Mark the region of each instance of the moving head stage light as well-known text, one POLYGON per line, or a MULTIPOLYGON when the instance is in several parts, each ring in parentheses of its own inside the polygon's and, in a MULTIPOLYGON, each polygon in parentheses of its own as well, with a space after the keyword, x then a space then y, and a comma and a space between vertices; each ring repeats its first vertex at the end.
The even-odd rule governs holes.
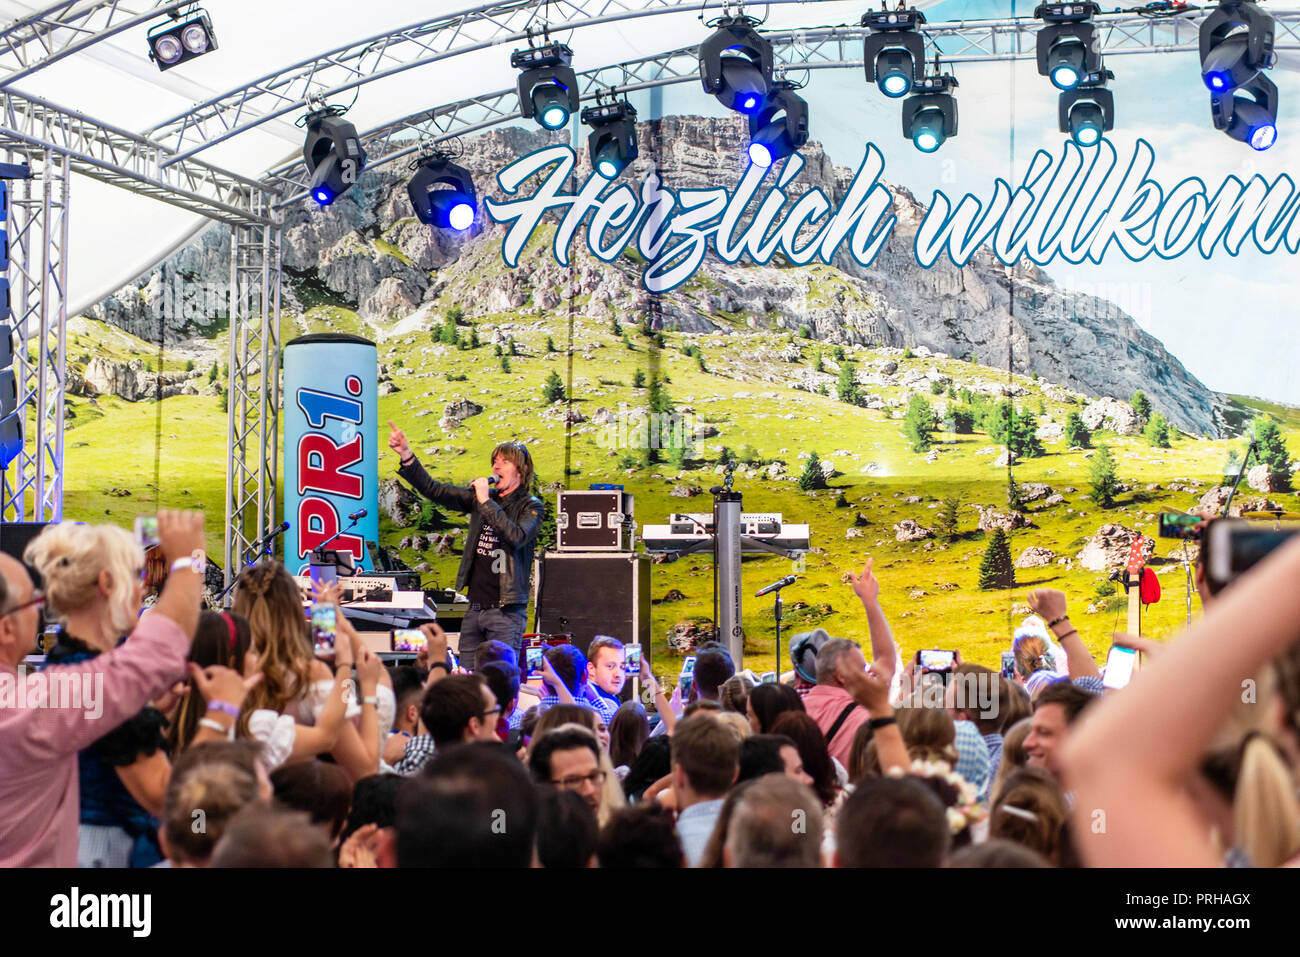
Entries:
POLYGON ((1233 138, 1248 143, 1254 150, 1263 151, 1272 146, 1277 138, 1276 121, 1278 102, 1278 90, 1271 80, 1260 72, 1245 84, 1233 91, 1211 97, 1212 116, 1215 127, 1233 138))
POLYGON ((914 8, 903 11, 880 11, 863 14, 860 25, 873 31, 864 38, 864 64, 867 81, 876 83, 881 92, 892 98, 904 96, 911 92, 914 83, 924 79, 924 39, 915 27, 926 22, 924 14, 914 8))
POLYGON ((566 44, 556 42, 540 47, 515 50, 511 55, 511 66, 522 71, 518 79, 518 95, 521 117, 534 119, 546 130, 557 130, 566 126, 571 115, 579 110, 579 94, 577 77, 571 67, 572 51, 566 44))
POLYGON ((749 119, 751 141, 748 152, 752 164, 763 168, 770 167, 774 162, 789 156, 806 144, 809 136, 807 103, 794 92, 794 84, 784 80, 774 82, 766 105, 749 119))
POLYGON ((311 177, 310 193, 320 206, 328 206, 356 183, 365 165, 366 157, 355 126, 341 118, 341 108, 327 107, 307 115, 305 122, 308 132, 303 151, 304 162, 311 177))
POLYGON ((208 13, 202 8, 194 6, 182 14, 180 5, 169 11, 170 20, 156 25, 147 32, 147 40, 150 48, 149 57, 154 60, 160 71, 165 71, 177 65, 207 53, 217 48, 217 41, 208 13))
POLYGON ((1112 130, 1114 125, 1114 99, 1112 91, 1106 88, 1107 81, 1114 78, 1112 71, 1104 70, 1085 76, 1075 88, 1061 92, 1059 98, 1059 131, 1070 134, 1073 141, 1080 147, 1095 147, 1101 140, 1104 133, 1112 130))
POLYGON ((773 56, 771 44, 754 30, 757 20, 744 16, 719 18, 716 32, 700 44, 698 52, 700 74, 704 90, 715 96, 724 107, 752 116, 762 108, 772 84, 773 56))
POLYGON ((415 167, 416 171, 408 184, 408 196, 417 217, 423 224, 462 231, 469 228, 475 219, 476 193, 471 175, 467 170, 452 162, 446 154, 435 153, 418 161, 415 167))
POLYGON ((1199 32, 1199 48, 1203 80, 1213 95, 1229 92, 1245 85, 1262 70, 1271 67, 1274 61, 1274 19, 1247 0, 1226 0, 1202 22, 1199 32))
POLYGON ((1045 21, 1045 26, 1038 31, 1036 41, 1037 66, 1040 75, 1047 76, 1058 89, 1067 90, 1077 86, 1087 75, 1101 71, 1101 55, 1094 28, 1089 21, 1101 10, 1095 2, 1078 3, 1042 3, 1035 10, 1034 17, 1045 21))
POLYGON ((593 128, 588 137, 588 146, 591 165, 598 174, 607 179, 615 179, 639 154, 636 125, 636 111, 630 103, 625 100, 586 108, 581 112, 581 122, 593 128))
POLYGON ((903 135, 912 140, 917 149, 927 153, 934 152, 949 138, 957 134, 958 120, 956 99, 949 91, 959 85, 954 76, 946 75, 925 78, 916 85, 917 92, 903 101, 902 118, 903 135))

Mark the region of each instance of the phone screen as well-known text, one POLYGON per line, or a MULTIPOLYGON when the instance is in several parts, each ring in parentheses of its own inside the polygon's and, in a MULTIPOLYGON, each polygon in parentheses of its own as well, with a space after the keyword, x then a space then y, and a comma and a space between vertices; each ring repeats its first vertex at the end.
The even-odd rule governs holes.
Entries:
POLYGON ((951 671, 955 664, 955 652, 940 650, 920 650, 920 663, 923 670, 928 671, 951 671))
POLYGON ((419 652, 427 648, 427 636, 418 629, 396 629, 393 633, 393 650, 397 652, 419 652))
POLYGON ((1200 516, 1177 513, 1164 512, 1159 515, 1158 533, 1160 537, 1186 538, 1191 536, 1196 525, 1203 520, 1200 516))
POLYGON ((1116 689, 1125 687, 1130 681, 1138 655, 1134 649, 1112 646, 1106 663, 1103 684, 1107 688, 1116 689))
POLYGON ((142 549, 148 549, 159 544, 158 520, 156 516, 137 516, 134 525, 136 541, 142 549))
POLYGON ((689 690, 693 681, 693 675, 696 658, 694 655, 690 655, 685 658, 679 682, 679 686, 684 696, 689 690))
POLYGON ((541 673, 544 650, 543 646, 539 643, 529 645, 525 648, 526 676, 530 677, 541 673))
POLYGON ((1001 657, 1001 665, 1000 674, 1002 678, 1014 679, 1015 658, 1014 653, 1009 651, 1003 651, 1001 657))
POLYGON ((1221 588, 1248 570, 1299 531, 1296 527, 1276 529, 1241 521, 1216 520, 1210 524, 1206 544, 1206 572, 1212 588, 1221 588))
POLYGON ((311 610, 311 616, 314 644, 317 652, 333 651, 334 647, 336 628, 336 610, 334 605, 325 603, 313 603, 311 610))
POLYGON ((641 652, 642 650, 640 644, 630 644, 625 646, 625 673, 629 676, 634 677, 638 676, 640 672, 641 652))
POLYGON ((761 678, 761 683, 777 683, 777 673, 774 671, 764 672, 761 678))

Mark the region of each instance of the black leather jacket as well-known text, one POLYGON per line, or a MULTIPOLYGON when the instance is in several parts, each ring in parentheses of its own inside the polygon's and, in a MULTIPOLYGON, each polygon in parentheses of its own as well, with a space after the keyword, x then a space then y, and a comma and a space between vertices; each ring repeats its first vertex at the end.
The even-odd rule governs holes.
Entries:
POLYGON ((505 553, 506 567, 500 575, 500 604, 527 604, 535 543, 544 518, 545 504, 521 486, 506 496, 479 503, 473 488, 448 485, 434 481, 417 460, 399 468, 398 474, 421 494, 443 507, 470 514, 468 533, 455 585, 457 590, 464 590, 474 563, 475 549, 482 526, 485 521, 492 526, 505 553))

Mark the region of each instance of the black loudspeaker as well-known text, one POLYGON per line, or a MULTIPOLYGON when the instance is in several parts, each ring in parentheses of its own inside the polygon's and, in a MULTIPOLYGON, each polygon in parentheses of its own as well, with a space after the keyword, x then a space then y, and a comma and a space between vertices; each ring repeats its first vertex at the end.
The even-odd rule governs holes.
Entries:
POLYGON ((0 527, 0 551, 13 557, 19 561, 23 561, 23 553, 29 543, 42 532, 48 523, 42 522, 4 522, 0 527))
POLYGON ((544 634, 569 633, 574 643, 585 655, 594 635, 611 635, 626 644, 640 643, 645 660, 650 664, 650 565, 645 556, 625 553, 548 552, 538 559, 534 580, 537 586, 534 631, 544 634))

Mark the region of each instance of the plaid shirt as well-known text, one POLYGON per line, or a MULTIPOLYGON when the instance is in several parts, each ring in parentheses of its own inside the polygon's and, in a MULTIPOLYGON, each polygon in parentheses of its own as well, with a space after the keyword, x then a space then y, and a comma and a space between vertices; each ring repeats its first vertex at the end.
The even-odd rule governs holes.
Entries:
POLYGON ((434 742, 431 736, 426 734, 413 737, 407 744, 402 757, 393 767, 394 771, 400 775, 407 776, 417 773, 433 756, 435 752, 434 742))
POLYGON ((988 746, 973 723, 969 721, 955 721, 956 736, 955 741, 958 757, 954 770, 976 789, 978 800, 985 800, 991 782, 990 765, 988 746))

